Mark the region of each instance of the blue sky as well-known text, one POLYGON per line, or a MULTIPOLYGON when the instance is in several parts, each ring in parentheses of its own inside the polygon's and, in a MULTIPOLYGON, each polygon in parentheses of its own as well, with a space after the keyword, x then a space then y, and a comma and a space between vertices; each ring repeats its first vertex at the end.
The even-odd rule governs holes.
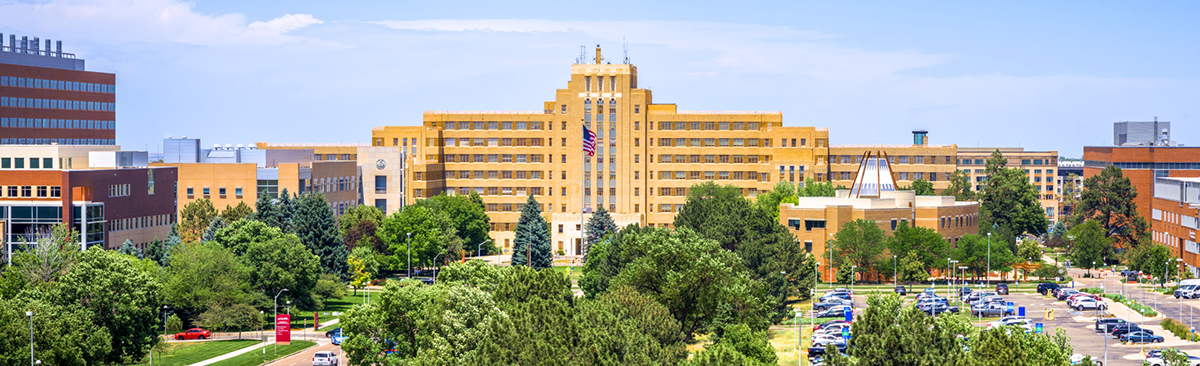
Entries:
POLYGON ((1021 146, 1078 158, 1084 145, 1111 144, 1111 122, 1157 118, 1174 123, 1174 140, 1200 146, 1200 12, 1200 2, 703 2, 548 2, 254 1, 95 0, 71 1, 0 2, 0 32, 64 40, 64 50, 85 59, 89 69, 118 74, 118 142, 126 148, 158 151, 163 136, 199 136, 205 143, 298 142, 368 142, 371 126, 419 124, 424 110, 538 110, 565 82, 580 45, 602 45, 609 60, 620 60, 623 38, 640 73, 640 86, 653 89, 656 103, 677 103, 681 110, 782 110, 786 126, 829 126, 834 144, 894 144, 910 142, 912 129, 928 129, 932 143, 965 146, 1021 146))

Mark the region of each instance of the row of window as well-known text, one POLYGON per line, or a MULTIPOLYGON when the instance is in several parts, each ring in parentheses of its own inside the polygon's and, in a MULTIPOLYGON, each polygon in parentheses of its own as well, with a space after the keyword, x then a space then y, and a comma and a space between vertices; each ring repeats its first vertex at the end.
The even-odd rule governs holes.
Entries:
MULTIPOLYGON (((659 138, 659 147, 756 147, 760 146, 760 139, 726 138, 659 138)), ((761 139, 763 147, 770 147, 770 139, 761 139)), ((650 146, 654 146, 654 139, 650 139, 650 146)))
POLYGON ((754 171, 735 171, 731 172, 727 171, 658 171, 658 179, 663 180, 712 180, 716 179, 723 180, 744 180, 761 181, 766 182, 770 181, 768 173, 761 173, 754 171))
POLYGON ((975 215, 965 215, 967 216, 945 217, 940 218, 940 224, 939 228, 951 228, 974 227, 977 225, 975 215))
POLYGON ((5 198, 59 198, 61 195, 61 186, 4 186, 0 191, 0 195, 5 198))
POLYGON ((47 145, 51 144, 68 145, 115 145, 115 139, 78 139, 56 138, 1 138, 0 145, 18 144, 21 145, 47 145))
MULTIPOLYGON (((748 163, 755 164, 759 163, 760 155, 665 155, 659 155, 658 163, 685 164, 694 164, 703 163, 707 164, 720 163, 724 164, 729 163, 739 164, 744 163, 748 163)), ((770 162, 769 156, 762 156, 764 162, 770 162)), ((639 158, 635 154, 635 164, 639 158)), ((651 161, 655 157, 651 155, 651 161)))
MULTIPOLYGON (((468 195, 474 192, 480 195, 497 196, 526 196, 531 195, 539 196, 543 194, 543 187, 447 187, 442 191, 448 195, 468 195)), ((425 192, 421 189, 414 189, 415 197, 422 197, 425 192)), ((550 190, 551 194, 554 191, 550 190)), ((431 193, 437 193, 436 191, 431 193)))
MULTIPOLYGON (((444 122, 444 128, 447 130, 534 130, 542 130, 543 126, 543 122, 538 121, 526 122, 521 121, 513 122, 488 121, 486 122, 454 122, 444 122)), ((436 122, 431 126, 436 128, 436 122)))
POLYGON ((20 118, 0 118, 0 127, 31 128, 79 129, 95 129, 110 130, 115 129, 115 121, 78 120, 58 119, 20 118))
POLYGON ((130 195, 131 191, 130 184, 117 184, 109 186, 108 197, 125 197, 130 195))
POLYGON ((110 94, 115 93, 115 85, 55 80, 39 79, 19 77, 0 76, 0 86, 22 87, 74 91, 104 93, 110 94))
MULTIPOLYGON (((1055 159, 1021 159, 1021 165, 1056 165, 1055 159)), ((986 165, 986 159, 958 159, 958 165, 986 165)))
MULTIPOLYGON (((445 179, 534 179, 538 180, 543 179, 543 171, 537 171, 467 171, 444 171, 442 175, 445 179)), ((426 174, 423 172, 414 172, 414 180, 438 180, 443 178, 437 177, 435 172, 430 172, 426 174)))
POLYGON ((456 155, 452 154, 447 154, 442 156, 445 163, 472 163, 543 163, 543 155, 539 154, 462 154, 456 155))
POLYGON ((658 122, 659 130, 678 130, 701 131, 733 131, 760 130, 760 124, 757 122, 658 122))
POLYGON ((358 180, 357 177, 330 177, 328 178, 319 178, 311 180, 307 188, 308 191, 320 193, 329 193, 341 191, 357 191, 358 180))
MULTIPOLYGON (((445 138, 442 146, 447 147, 538 147, 543 146, 543 138, 445 138)), ((436 146, 436 139, 429 139, 428 143, 432 146, 436 146)))
MULTIPOLYGON (((601 92, 605 91, 604 85, 605 85, 604 81, 605 77, 603 76, 596 76, 595 78, 597 81, 597 91, 601 92)), ((608 91, 612 92, 617 90, 617 86, 616 82, 617 80, 615 76, 609 76, 609 86, 608 91)), ((585 91, 592 91, 592 76, 585 76, 585 91)))
POLYGON ((356 154, 314 154, 314 161, 323 161, 321 160, 330 161, 339 161, 337 160, 346 161, 352 161, 356 160, 357 156, 356 154))
MULTIPOLYGON (((189 198, 195 195, 195 187, 186 187, 186 193, 189 198)), ((211 187, 202 187, 202 195, 206 197, 211 195, 211 187)), ((234 190, 234 195, 240 197, 243 195, 243 187, 235 187, 234 190)), ((227 195, 227 191, 226 187, 218 187, 218 195, 223 197, 227 195)))
POLYGON ((174 215, 166 214, 168 215, 153 215, 141 217, 122 219, 117 219, 108 221, 109 231, 120 231, 154 227, 174 224, 174 215))
MULTIPOLYGON (((923 172, 897 172, 897 179, 901 181, 916 180, 926 180, 931 182, 938 181, 938 173, 934 172, 930 172, 927 174, 923 172)), ((943 173, 943 180, 949 180, 952 173, 943 173)), ((843 172, 842 175, 845 176, 847 172, 843 172)))
POLYGON ((1123 169, 1143 169, 1166 170, 1200 170, 1200 162, 1111 162, 1089 160, 1085 162, 1085 167, 1105 168, 1110 165, 1123 169))
POLYGON ((51 109, 74 110, 103 111, 115 111, 115 103, 65 100, 32 98, 6 97, 0 97, 0 107, 34 108, 51 109))
POLYGON ((53 169, 53 158, 31 158, 17 157, 13 158, 5 157, 0 159, 0 169, 49 169, 53 169), (28 161, 28 168, 26 166, 28 161))
MULTIPOLYGON (((939 159, 946 164, 952 164, 954 160, 952 156, 941 156, 941 160, 938 156, 931 156, 915 155, 911 156, 905 155, 889 156, 888 160, 890 164, 938 164, 939 159)), ((839 155, 830 157, 832 162, 844 164, 859 164, 863 157, 859 155, 839 155)))

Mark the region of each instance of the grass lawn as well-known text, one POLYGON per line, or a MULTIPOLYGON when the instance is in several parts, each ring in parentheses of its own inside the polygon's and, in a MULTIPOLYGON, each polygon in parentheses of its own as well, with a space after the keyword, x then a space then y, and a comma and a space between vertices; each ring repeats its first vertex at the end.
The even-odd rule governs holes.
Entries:
MULTIPOLYGON (((255 340, 232 340, 228 341, 190 342, 167 343, 165 353, 156 353, 154 363, 156 365, 174 366, 177 365, 188 365, 241 349, 252 346, 260 342, 255 340)), ((140 365, 148 365, 149 358, 146 363, 140 365)))
POLYGON ((264 363, 316 345, 316 343, 308 341, 292 341, 290 345, 282 345, 278 347, 278 354, 275 353, 273 344, 265 346, 266 351, 265 356, 262 348, 213 364, 215 366, 256 366, 264 363))
POLYGON ((570 279, 572 283, 572 288, 578 288, 577 282, 582 276, 582 264, 579 264, 573 267, 569 266, 555 266, 551 267, 554 271, 559 273, 565 276, 570 272, 570 279), (573 268, 573 271, 570 269, 573 268))
POLYGON ((795 328, 774 328, 769 331, 770 342, 774 349, 780 365, 797 365, 802 354, 806 354, 806 350, 811 341, 812 328, 802 329, 802 344, 804 352, 798 353, 797 346, 797 336, 795 328))

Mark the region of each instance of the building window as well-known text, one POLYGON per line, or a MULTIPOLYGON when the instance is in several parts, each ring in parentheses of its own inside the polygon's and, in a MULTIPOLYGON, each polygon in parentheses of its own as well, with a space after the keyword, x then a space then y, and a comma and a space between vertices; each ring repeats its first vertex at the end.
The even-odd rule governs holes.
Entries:
POLYGON ((208 187, 204 187, 202 190, 204 196, 209 196, 210 194, 210 188, 208 187))
POLYGON ((224 187, 220 187, 218 191, 219 191, 219 195, 223 197, 224 196, 226 195, 226 188, 224 187))
POLYGON ((194 196, 194 189, 193 187, 189 187, 187 188, 186 189, 186 194, 189 196, 194 196))
POLYGON ((243 192, 241 187, 237 187, 236 189, 235 187, 235 195, 240 197, 241 196, 243 195, 243 192))

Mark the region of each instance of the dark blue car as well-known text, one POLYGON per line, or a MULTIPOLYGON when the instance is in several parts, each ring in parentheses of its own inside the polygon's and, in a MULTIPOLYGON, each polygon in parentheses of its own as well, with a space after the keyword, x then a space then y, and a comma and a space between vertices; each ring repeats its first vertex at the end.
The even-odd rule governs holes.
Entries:
POLYGON ((1132 343, 1160 343, 1164 341, 1164 337, 1151 334, 1143 330, 1123 334, 1120 341, 1132 343))

